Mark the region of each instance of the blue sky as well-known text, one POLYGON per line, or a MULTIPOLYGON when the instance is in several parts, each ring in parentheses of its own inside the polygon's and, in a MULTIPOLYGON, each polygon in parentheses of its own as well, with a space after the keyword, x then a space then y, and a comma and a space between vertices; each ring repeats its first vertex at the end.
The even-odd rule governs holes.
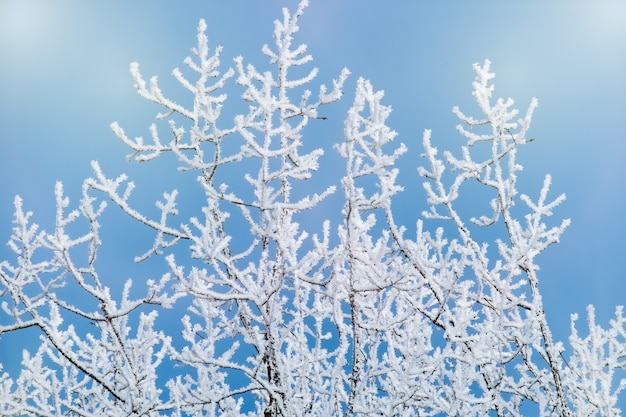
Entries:
MULTIPOLYGON (((415 169, 420 163, 422 130, 431 129, 437 147, 453 149, 460 144, 451 109, 456 104, 467 114, 477 115, 471 92, 472 64, 490 58, 496 77, 496 96, 513 97, 523 113, 533 96, 540 100, 529 135, 537 140, 520 153, 520 191, 536 197, 546 172, 553 176, 552 196, 565 192, 568 200, 555 212, 554 223, 567 216, 573 221, 560 242, 539 257, 545 307, 556 338, 562 340, 569 334, 569 314, 583 313, 587 304, 595 304, 599 321, 605 324, 626 297, 626 275, 622 262, 626 255, 626 129, 626 2, 614 0, 493 1, 469 2, 314 0, 301 19, 299 41, 306 43, 320 70, 319 83, 329 83, 345 65, 352 71, 344 103, 349 106, 357 77, 370 78, 375 88, 385 90, 386 103, 395 108, 389 122, 410 151, 401 161, 401 182, 408 187, 396 205, 410 226, 423 208, 423 195, 415 169)), ((54 215, 54 182, 63 180, 68 196, 78 200, 82 179, 92 174, 89 161, 96 158, 110 175, 126 172, 148 191, 161 192, 168 179, 144 174, 124 158, 128 152, 109 130, 110 123, 117 120, 131 136, 146 135, 157 109, 136 96, 128 69, 131 61, 139 61, 144 76, 158 75, 166 91, 177 92, 169 74, 194 47, 198 19, 207 19, 210 46, 224 45, 222 64, 230 66, 234 57, 242 54, 247 62, 262 65, 261 45, 272 42, 273 22, 284 5, 294 9, 297 1, 155 1, 1 0, 0 5, 0 240, 6 242, 10 235, 14 195, 21 194, 26 208, 36 212, 35 220, 48 228, 54 215)), ((110 257, 121 280, 133 275, 132 255, 143 253, 140 231, 130 233, 112 218, 110 257)), ((338 136, 321 145, 328 148, 341 138, 342 106, 328 123, 336 123, 338 136)), ((0 339, 0 358, 16 353, 0 339)), ((0 260, 8 254, 6 246, 0 244, 0 260)))

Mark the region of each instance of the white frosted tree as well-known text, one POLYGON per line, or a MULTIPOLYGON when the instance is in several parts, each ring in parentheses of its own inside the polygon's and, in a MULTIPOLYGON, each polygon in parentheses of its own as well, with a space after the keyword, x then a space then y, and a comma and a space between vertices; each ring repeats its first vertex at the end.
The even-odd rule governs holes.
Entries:
POLYGON ((546 177, 536 199, 517 191, 517 149, 530 143, 527 135, 536 100, 521 119, 511 100, 494 99, 490 61, 475 65, 473 91, 480 117, 469 116, 455 108, 465 145, 456 154, 446 151, 440 156, 427 130, 423 135, 425 167, 420 167, 429 210, 417 219, 414 236, 397 222, 392 200, 400 191, 396 161, 407 150, 386 122, 391 110, 369 81, 360 78, 344 124, 343 141, 334 147, 346 163, 334 186, 314 190, 307 180, 317 175, 326 142, 310 133, 310 124, 324 123, 326 106, 342 99, 349 72, 343 69, 329 90, 322 85, 315 95, 308 89, 318 74, 305 45, 294 42, 298 21, 308 3, 303 0, 293 15, 285 9, 283 19, 275 22, 274 45, 262 47, 271 68, 262 72, 239 57, 232 68, 222 70, 219 47, 211 53, 201 20, 194 55, 172 74, 192 98, 185 106, 165 97, 155 77, 146 82, 135 64, 130 65, 138 95, 162 107, 148 139, 130 138, 118 123, 111 124, 115 135, 129 147, 137 163, 173 156, 184 178, 196 178, 180 192, 196 194, 202 206, 193 208, 179 201, 179 190, 164 191, 154 218, 137 209, 131 194, 135 186, 124 174, 112 179, 93 161, 94 177, 84 180, 81 203, 73 210, 61 184, 56 187, 56 223, 51 232, 41 230, 16 196, 13 234, 8 243, 15 256, 0 263, 1 335, 36 327, 40 335, 37 347, 25 346, 20 375, 0 375, 0 414, 38 416, 486 416, 620 416, 616 403, 625 382, 617 380, 626 365, 626 321, 619 307, 607 331, 597 325, 590 307, 587 337, 577 334, 574 315, 569 347, 553 340, 542 304, 536 256, 558 240, 570 221, 551 227, 544 223, 564 197, 549 198, 550 176, 546 177), (99 271, 100 220, 108 201, 155 233, 154 241, 135 260, 162 259, 166 269, 160 279, 133 286, 129 279, 119 300, 99 271), (483 188, 491 210, 478 218, 467 217, 458 205, 469 186, 483 188), (307 217, 341 189, 344 205, 320 226, 307 217), (245 108, 235 117, 224 118, 221 113, 239 87, 245 108), (179 327, 165 334, 158 320, 180 312, 179 327), (488 243, 479 239, 482 228, 491 228, 500 238, 488 243))

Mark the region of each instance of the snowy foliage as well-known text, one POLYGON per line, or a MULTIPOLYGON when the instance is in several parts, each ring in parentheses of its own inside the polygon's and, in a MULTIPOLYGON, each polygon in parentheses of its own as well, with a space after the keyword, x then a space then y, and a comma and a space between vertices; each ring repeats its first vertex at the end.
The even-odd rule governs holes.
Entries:
POLYGON ((533 100, 521 119, 511 100, 495 99, 489 60, 473 67, 477 75, 472 89, 481 115, 476 118, 454 109, 465 144, 458 152, 437 152, 428 130, 423 133, 424 166, 420 168, 429 209, 416 222, 414 236, 395 220, 393 198, 399 193, 397 159, 408 150, 385 122, 391 111, 369 81, 359 78, 344 125, 344 141, 334 146, 346 165, 334 186, 301 195, 324 153, 305 133, 311 123, 325 123, 324 107, 342 99, 349 70, 342 70, 330 89, 322 85, 316 94, 307 88, 319 74, 303 44, 294 43, 299 19, 308 2, 302 1, 295 13, 275 22, 274 45, 262 47, 272 69, 263 72, 238 57, 233 68, 221 69, 220 48, 209 50, 204 20, 198 26, 198 45, 173 76, 194 99, 188 107, 166 98, 155 77, 146 82, 135 62, 130 67, 138 94, 163 109, 149 129, 151 140, 131 139, 116 122, 111 129, 132 151, 130 157, 141 163, 174 155, 181 171, 194 173, 203 206, 180 224, 179 191, 166 191, 156 205, 160 214, 152 218, 135 208, 132 197, 134 185, 124 174, 111 179, 94 160, 94 176, 85 180, 78 209, 72 209, 60 183, 56 189, 56 224, 52 232, 40 230, 16 196, 13 234, 8 243, 15 256, 0 263, 1 335, 36 327, 41 335, 37 348, 25 348, 20 375, 0 374, 0 414, 38 416, 342 416, 519 416, 529 414, 548 416, 615 416, 618 395, 626 383, 615 378, 626 365, 626 321, 619 307, 608 331, 596 325, 592 307, 588 312, 588 337, 579 335, 572 317, 571 348, 553 340, 543 309, 536 256, 558 240, 570 221, 549 227, 545 222, 565 196, 549 197, 551 178, 546 176, 537 198, 517 193, 518 149, 533 141, 526 136, 537 101, 533 100), (98 272, 101 219, 107 200, 155 233, 147 252, 137 254, 137 263, 158 257, 167 269, 159 280, 139 285, 144 295, 128 280, 118 300, 98 272), (491 194, 489 213, 467 219, 457 203, 469 184, 491 194), (307 221, 307 214, 342 189, 343 207, 320 227, 307 221), (221 116, 230 91, 240 88, 245 111, 228 120, 221 116), (181 302, 187 309, 168 335, 157 324, 161 318, 181 311, 181 302), (501 237, 490 245, 477 238, 483 228, 496 229, 501 237), (243 181, 234 188, 228 178, 240 172, 243 181), (89 228, 76 235, 82 224, 89 228))

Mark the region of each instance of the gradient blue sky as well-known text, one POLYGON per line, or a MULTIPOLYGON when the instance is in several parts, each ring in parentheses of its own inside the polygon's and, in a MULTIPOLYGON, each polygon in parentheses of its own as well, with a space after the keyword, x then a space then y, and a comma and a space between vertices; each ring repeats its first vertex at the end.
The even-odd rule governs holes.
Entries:
MULTIPOLYGON (((346 65, 353 73, 347 86, 346 106, 350 104, 357 76, 369 78, 377 89, 385 90, 386 103, 395 108, 389 122, 410 150, 400 163, 408 193, 397 202, 411 225, 423 207, 423 196, 415 170, 420 161, 422 130, 431 129, 437 147, 453 149, 460 143, 451 109, 456 104, 467 114, 478 115, 471 93, 472 64, 490 58, 496 77, 496 96, 513 97, 523 113, 533 96, 540 100, 529 135, 537 140, 520 153, 520 191, 536 197, 545 173, 553 174, 552 196, 566 192, 567 200, 556 212, 555 223, 564 216, 573 219, 560 244, 540 256, 541 284, 546 310, 556 338, 564 341, 569 333, 569 314, 584 311, 587 304, 595 304, 599 322, 606 323, 617 305, 625 303, 626 213, 626 5, 622 0, 480 1, 399 1, 314 0, 301 19, 299 41, 307 44, 320 70, 319 82, 328 83, 346 65)), ((141 177, 135 163, 126 162, 127 149, 113 136, 108 124, 117 120, 131 136, 146 135, 157 109, 136 96, 128 69, 131 61, 139 61, 144 76, 158 75, 167 91, 177 91, 169 74, 188 55, 195 42, 198 19, 207 19, 210 46, 224 45, 222 64, 227 65, 240 53, 250 63, 266 62, 260 52, 261 45, 272 42, 273 22, 284 5, 294 9, 297 1, 158 1, 0 0, 0 240, 5 243, 10 235, 14 194, 22 195, 27 209, 36 211, 36 221, 49 228, 54 215, 54 182, 63 180, 68 196, 78 200, 82 179, 91 174, 89 161, 96 158, 111 176, 124 172, 141 177)), ((148 247, 126 229, 112 233, 110 255, 125 278, 133 274, 123 269, 130 258, 148 247)), ((159 177, 143 177, 147 189, 164 190, 159 177)), ((341 139, 342 113, 336 113, 337 135, 325 147, 341 139)), ((14 351, 0 338, 0 361, 14 351)), ((6 246, 0 244, 0 260, 8 254, 6 246)), ((103 225, 115 229, 117 223, 103 225)))

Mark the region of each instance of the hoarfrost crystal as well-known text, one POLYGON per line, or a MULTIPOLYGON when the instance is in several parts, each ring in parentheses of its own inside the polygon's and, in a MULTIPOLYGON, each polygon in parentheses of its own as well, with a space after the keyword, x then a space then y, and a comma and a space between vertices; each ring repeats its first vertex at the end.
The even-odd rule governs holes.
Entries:
POLYGON ((456 129, 467 142, 459 151, 437 151, 437 132, 423 132, 424 167, 420 167, 428 208, 416 222, 414 237, 398 220, 393 198, 403 191, 397 161, 408 149, 386 123, 391 111, 370 81, 358 77, 353 102, 344 121, 343 141, 335 146, 346 167, 331 185, 315 190, 310 180, 324 173, 320 163, 328 147, 314 132, 326 121, 329 107, 343 97, 350 72, 344 68, 329 87, 311 87, 320 73, 305 45, 296 43, 299 21, 308 3, 303 0, 293 15, 285 8, 282 20, 275 22, 274 45, 261 47, 271 69, 262 72, 239 56, 231 68, 222 69, 221 48, 210 51, 204 20, 198 26, 197 46, 173 76, 192 98, 184 105, 167 98, 156 77, 145 80, 136 62, 130 68, 138 95, 161 107, 154 123, 148 127, 149 138, 131 138, 117 122, 111 125, 114 134, 132 150, 129 158, 141 163, 171 157, 177 161, 172 173, 193 180, 183 188, 164 190, 155 203, 156 216, 135 207, 135 184, 124 174, 112 178, 93 160, 93 177, 84 180, 81 200, 75 210, 59 182, 55 189, 57 212, 51 233, 34 224, 21 199, 16 196, 13 233, 8 243, 15 259, 0 261, 1 334, 38 328, 38 347, 24 349, 21 374, 0 374, 0 415, 161 416, 367 416, 522 416, 530 409, 540 416, 619 415, 616 403, 626 383, 616 379, 626 366, 625 320, 621 306, 607 330, 596 324, 593 307, 588 309, 588 336, 580 336, 572 320, 571 348, 553 340, 543 307, 536 256, 560 239, 570 220, 549 227, 549 218, 565 196, 550 196, 551 177, 547 175, 538 193, 520 194, 516 178, 521 171, 516 149, 533 141, 526 137, 537 102, 534 98, 522 119, 512 100, 496 99, 490 61, 474 65, 473 93, 480 115, 471 116, 454 107, 461 124, 456 129), (118 299, 98 271, 102 215, 107 208, 106 199, 132 219, 155 233, 153 242, 138 250, 136 261, 162 261, 162 277, 142 282, 127 280, 118 299), (467 216, 460 202, 470 183, 491 193, 487 211, 475 217, 467 216), (343 201, 320 227, 312 217, 332 195, 343 201), (238 114, 227 121, 223 108, 226 103, 240 103, 238 114), (491 241, 480 241, 481 230, 491 227, 498 236, 491 241))

